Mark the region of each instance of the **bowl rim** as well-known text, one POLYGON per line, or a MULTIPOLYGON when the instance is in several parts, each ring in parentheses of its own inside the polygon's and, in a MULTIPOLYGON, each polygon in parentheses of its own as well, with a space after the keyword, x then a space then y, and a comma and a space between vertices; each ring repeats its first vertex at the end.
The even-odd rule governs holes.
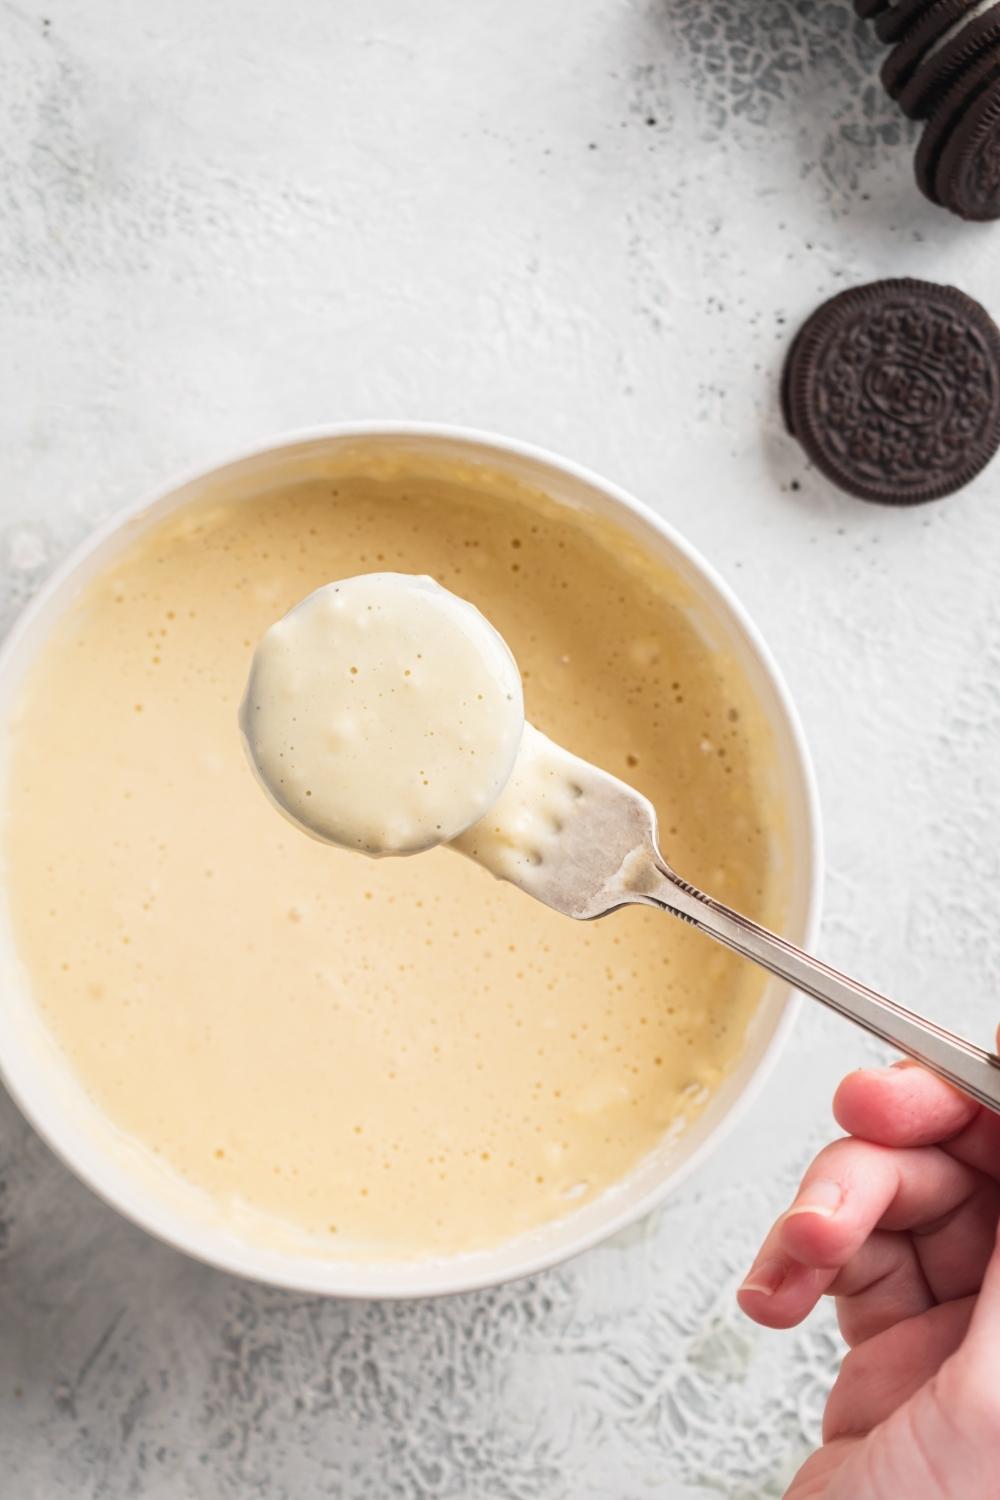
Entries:
MULTIPOLYGON (((49 1120, 26 1080, 12 1076, 6 1039, 0 1032, 0 1080, 25 1117, 62 1164, 109 1206, 156 1239, 214 1269, 279 1288, 352 1300, 408 1300, 468 1293, 524 1279, 562 1263, 607 1240, 659 1208, 718 1149, 760 1097, 789 1038, 802 1003, 801 994, 789 988, 773 1031, 758 1061, 723 1116, 692 1151, 636 1202, 619 1208, 600 1223, 582 1231, 572 1244, 533 1249, 533 1236, 523 1236, 525 1253, 513 1270, 478 1268, 476 1255, 389 1263, 407 1271, 406 1285, 390 1286, 354 1276, 349 1285, 337 1285, 337 1266, 351 1263, 332 1258, 322 1263, 330 1272, 324 1279, 309 1273, 317 1262, 262 1248, 174 1216, 165 1200, 156 1209, 129 1201, 102 1174, 101 1167, 76 1154, 67 1134, 49 1120), (453 1264, 454 1277, 434 1276, 432 1271, 453 1264)), ((424 439, 484 449, 547 468, 597 492, 654 531, 697 573, 728 611, 764 673, 779 709, 801 781, 805 811, 804 844, 806 853, 803 943, 813 945, 818 931, 823 887, 823 832, 816 774, 799 715, 774 655, 748 611, 719 571, 668 521, 621 486, 584 465, 530 442, 463 425, 439 422, 372 419, 299 427, 229 452, 215 461, 187 467, 103 519, 66 555, 23 608, 0 644, 0 682, 5 678, 38 617, 92 555, 131 522, 167 503, 174 494, 221 477, 231 468, 312 443, 375 439, 424 439)), ((0 706, 0 722, 9 719, 8 711, 0 706)))

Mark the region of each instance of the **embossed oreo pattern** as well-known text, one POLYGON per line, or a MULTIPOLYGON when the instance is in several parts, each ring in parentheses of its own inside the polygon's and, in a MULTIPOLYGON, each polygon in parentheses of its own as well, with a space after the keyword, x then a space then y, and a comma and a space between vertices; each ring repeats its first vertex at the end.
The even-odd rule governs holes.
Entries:
POLYGON ((982 307, 957 289, 911 280, 877 282, 842 294, 817 310, 792 346, 783 386, 787 422, 816 466, 841 488, 861 498, 888 504, 913 504, 941 497, 963 487, 987 464, 1000 445, 1000 332, 982 307))

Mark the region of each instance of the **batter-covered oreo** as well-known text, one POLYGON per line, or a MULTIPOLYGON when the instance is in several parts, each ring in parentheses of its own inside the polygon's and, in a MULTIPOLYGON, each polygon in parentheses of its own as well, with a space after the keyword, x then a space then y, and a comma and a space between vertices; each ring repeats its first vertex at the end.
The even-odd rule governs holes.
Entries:
POLYGON ((983 469, 1000 446, 1000 331, 982 306, 958 289, 910 279, 880 281, 844 292, 821 306, 802 327, 791 348, 781 386, 787 425, 816 466, 837 486, 863 499, 891 505, 909 505, 940 498, 961 488, 983 469))

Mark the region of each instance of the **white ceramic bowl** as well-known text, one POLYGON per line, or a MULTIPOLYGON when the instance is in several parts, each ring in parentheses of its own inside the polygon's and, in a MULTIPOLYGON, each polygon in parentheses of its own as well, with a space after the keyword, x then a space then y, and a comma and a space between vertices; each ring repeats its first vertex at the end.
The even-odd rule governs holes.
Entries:
MULTIPOLYGON (((5 900, 0 911, 0 974, 4 978, 0 1070, 7 1087, 40 1134, 79 1177, 122 1213, 168 1243, 220 1268, 275 1284, 321 1294, 385 1298, 453 1293, 525 1276, 582 1251, 647 1214, 696 1170, 757 1095, 793 1020, 795 1001, 785 986, 773 981, 765 993, 738 1064, 697 1119, 678 1140, 656 1149, 624 1182, 570 1216, 486 1252, 430 1261, 357 1262, 319 1257, 295 1243, 261 1245, 193 1190, 171 1181, 143 1150, 121 1135, 90 1101, 41 1021, 12 944, 5 900)), ((497 469, 573 507, 611 518, 682 577, 695 601, 693 612, 707 635, 739 660, 770 721, 775 741, 778 793, 786 821, 792 874, 786 934, 805 945, 815 936, 821 885, 820 823, 813 774, 796 714, 768 648, 725 583, 672 528, 621 490, 580 467, 521 443, 443 426, 371 423, 298 434, 181 481, 152 499, 144 500, 106 524, 56 572, 20 620, 0 651, 0 772, 5 774, 11 715, 26 671, 69 602, 136 534, 181 505, 206 494, 247 495, 321 471, 335 452, 374 445, 415 466, 454 461, 497 469)))

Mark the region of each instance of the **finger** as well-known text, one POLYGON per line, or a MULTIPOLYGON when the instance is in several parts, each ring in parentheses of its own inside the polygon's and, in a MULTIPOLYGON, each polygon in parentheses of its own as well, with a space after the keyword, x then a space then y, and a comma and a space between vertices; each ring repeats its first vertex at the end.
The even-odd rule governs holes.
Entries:
POLYGON ((912 1241, 922 1270, 935 1300, 941 1302, 978 1292, 993 1252, 998 1219, 1000 1215, 1000 1185, 979 1175, 979 1186, 973 1194, 933 1225, 915 1227, 912 1232, 912 1241))
MULTIPOLYGON (((801 1321, 833 1283, 838 1272, 854 1258, 876 1227, 896 1229, 940 1219, 973 1193, 980 1179, 963 1166, 933 1147, 899 1152, 847 1137, 824 1149, 808 1169, 792 1207, 779 1219, 766 1238, 737 1297, 741 1307, 752 1319, 769 1327, 788 1328, 801 1321)), ((907 1273, 905 1263, 886 1287, 891 1305, 902 1297, 907 1273)), ((880 1320, 874 1295, 864 1313, 873 1325, 880 1320)), ((913 1311, 919 1310, 923 1303, 918 1284, 910 1289, 913 1311)), ((913 1258, 910 1248, 900 1239, 896 1249, 905 1262, 913 1258)), ((884 1264, 870 1279, 875 1285, 889 1270, 884 1264)), ((891 1319, 888 1310, 881 1316, 886 1323, 891 1319)))
POLYGON ((836 1275, 834 1269, 818 1270, 803 1266, 781 1252, 773 1242, 773 1230, 736 1295, 742 1311, 755 1322, 772 1329, 788 1329, 800 1323, 816 1305, 836 1275))
POLYGON ((975 1173, 936 1147, 894 1149, 847 1137, 823 1149, 808 1169, 792 1206, 779 1223, 778 1246, 794 1260, 815 1267, 842 1267, 856 1254, 874 1229, 907 1230, 937 1223, 975 1193, 982 1181, 975 1173))
POLYGON ((957 1135, 942 1143, 942 1148, 957 1159, 996 1181, 1000 1181, 1000 1115, 986 1109, 981 1109, 976 1117, 957 1135))
POLYGON ((1000 1194, 994 1183, 984 1180, 977 1191, 931 1229, 916 1229, 909 1233, 894 1233, 876 1229, 827 1289, 837 1300, 838 1318, 844 1338, 852 1346, 874 1336, 887 1327, 923 1312, 936 1303, 963 1298, 978 1293, 994 1250, 1000 1206, 1000 1194))
POLYGON ((896 1147, 933 1144, 956 1136, 970 1124, 981 1111, 978 1105, 932 1074, 912 1063, 904 1063, 877 1070, 859 1070, 848 1075, 837 1089, 833 1104, 834 1115, 841 1127, 850 1134, 879 1144, 896 1147))
POLYGON ((898 1323, 859 1345, 846 1356, 827 1403, 823 1431, 824 1442, 868 1432, 890 1416, 907 1399, 936 1376, 950 1356, 959 1348, 967 1331, 976 1300, 972 1297, 935 1306, 921 1316, 898 1323))
POLYGON ((838 1322, 845 1341, 852 1347, 878 1335, 887 1328, 926 1311, 936 1303, 921 1267, 912 1239, 907 1235, 876 1230, 830 1284, 828 1292, 836 1297, 838 1322))
POLYGON ((834 1098, 834 1114, 840 1126, 852 1135, 888 1146, 915 1146, 938 1143, 960 1161, 1000 1181, 1000 1116, 979 1106, 924 1069, 910 1062, 881 1070, 860 1070, 845 1077, 834 1098))

